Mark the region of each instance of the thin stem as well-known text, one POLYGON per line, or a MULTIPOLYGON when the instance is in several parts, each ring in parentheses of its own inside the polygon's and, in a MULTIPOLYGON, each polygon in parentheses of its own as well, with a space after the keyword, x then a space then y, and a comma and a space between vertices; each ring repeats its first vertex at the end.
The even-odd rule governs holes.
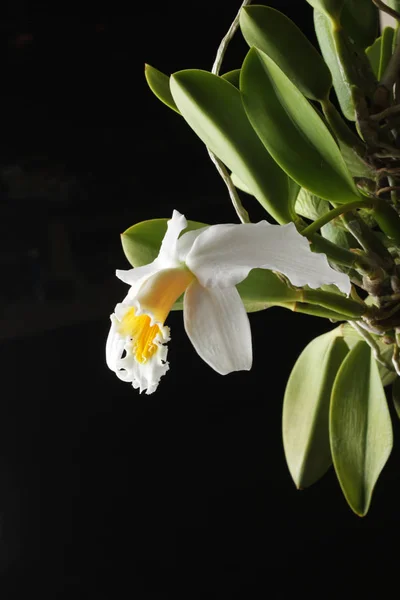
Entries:
POLYGON ((376 196, 379 196, 383 194, 383 193, 390 192, 397 190, 400 190, 400 186, 387 186, 382 188, 381 188, 376 192, 376 196))
POLYGON ((244 0, 237 14, 228 31, 222 40, 217 51, 216 57, 212 67, 211 73, 218 75, 222 64, 222 62, 228 46, 231 40, 234 36, 239 25, 240 14, 243 7, 250 4, 252 0, 244 0))
POLYGON ((372 1, 381 11, 385 12, 397 20, 400 21, 400 14, 396 11, 390 7, 385 4, 382 0, 372 0, 372 1))
POLYGON ((226 185, 233 205, 236 212, 239 218, 242 223, 249 223, 250 219, 248 213, 242 204, 235 187, 229 174, 225 166, 211 151, 207 149, 208 153, 218 172, 222 178, 226 185))
MULTIPOLYGON (((242 223, 249 223, 250 221, 249 216, 242 204, 236 189, 225 166, 218 157, 207 148, 208 153, 218 172, 222 178, 226 185, 233 205, 238 217, 242 223)), ((244 0, 238 12, 227 33, 222 40, 218 48, 216 56, 212 68, 211 73, 218 76, 228 46, 238 27, 241 9, 245 6, 250 4, 252 0, 244 0)))
POLYGON ((368 345, 369 345, 371 349, 375 359, 381 364, 387 368, 388 370, 393 371, 392 365, 385 360, 381 355, 379 348, 377 344, 370 334, 361 327, 358 322, 354 321, 348 321, 349 325, 353 327, 363 338, 368 345))
POLYGON ((341 215, 352 210, 359 208, 364 208, 369 207, 374 203, 365 199, 360 199, 360 200, 341 205, 330 211, 315 221, 299 233, 307 237, 313 234, 319 230, 323 226, 332 220, 341 215))
POLYGON ((395 345, 393 351, 392 359, 392 363, 396 372, 397 375, 400 376, 400 372, 399 353, 399 349, 397 345, 395 345))

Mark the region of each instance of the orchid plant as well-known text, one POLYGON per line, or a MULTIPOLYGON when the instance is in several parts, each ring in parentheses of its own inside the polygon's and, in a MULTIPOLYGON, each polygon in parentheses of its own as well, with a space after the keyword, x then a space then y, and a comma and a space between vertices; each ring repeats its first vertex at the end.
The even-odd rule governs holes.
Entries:
POLYGON ((168 76, 146 64, 145 75, 150 88, 161 101, 185 120, 205 145, 225 184, 240 223, 210 225, 188 220, 175 209, 171 219, 156 219, 132 225, 122 236, 123 251, 133 268, 116 275, 129 286, 125 299, 115 306, 106 347, 107 365, 117 376, 142 392, 154 393, 168 368, 167 345, 171 335, 166 322, 170 310, 183 310, 184 328, 198 355, 219 374, 252 369, 251 331, 247 313, 277 306, 327 319, 333 326, 306 346, 293 367, 283 399, 283 442, 288 467, 297 488, 305 488, 320 479, 332 464, 345 498, 356 515, 366 515, 376 482, 389 457, 393 442, 391 413, 400 415, 400 70, 400 0, 306 0, 314 8, 314 22, 320 53, 287 16, 272 8, 245 0, 220 46, 211 72, 191 68, 168 76), (250 49, 237 69, 221 74, 223 60, 229 42, 239 29, 250 49), (253 224, 243 204, 250 193, 265 209, 267 219, 253 224), (379 30, 379 11, 389 14, 397 25, 379 30))

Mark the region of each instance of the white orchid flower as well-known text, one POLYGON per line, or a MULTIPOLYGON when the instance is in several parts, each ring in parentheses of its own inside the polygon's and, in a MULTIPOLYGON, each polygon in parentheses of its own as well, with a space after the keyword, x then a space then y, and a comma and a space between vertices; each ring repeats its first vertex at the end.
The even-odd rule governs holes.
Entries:
POLYGON ((117 270, 116 275, 131 287, 123 302, 117 305, 111 317, 111 327, 106 346, 107 365, 121 379, 149 394, 155 391, 161 378, 169 368, 166 343, 170 340, 170 330, 164 323, 175 301, 184 292, 184 324, 186 332, 199 356, 216 371, 221 374, 250 369, 252 364, 252 344, 249 320, 243 303, 235 286, 246 278, 253 268, 262 268, 277 271, 287 276, 293 286, 317 288, 324 284, 335 284, 347 295, 350 291, 350 281, 347 275, 337 272, 330 267, 325 255, 311 252, 308 241, 298 233, 293 223, 285 225, 272 225, 264 221, 254 224, 223 224, 210 226, 180 234, 187 226, 186 218, 174 210, 157 257, 152 263, 125 271, 117 270))

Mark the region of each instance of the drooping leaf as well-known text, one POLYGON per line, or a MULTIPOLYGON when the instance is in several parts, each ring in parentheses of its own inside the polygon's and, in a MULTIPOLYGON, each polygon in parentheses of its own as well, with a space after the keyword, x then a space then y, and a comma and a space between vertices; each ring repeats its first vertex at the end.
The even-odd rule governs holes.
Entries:
POLYGON ((233 85, 238 89, 239 89, 240 74, 240 69, 234 69, 221 75, 222 78, 226 80, 233 85))
POLYGON ((322 100, 328 96, 332 83, 331 74, 321 56, 296 25, 282 13, 270 7, 254 5, 242 9, 240 15, 240 25, 243 36, 250 47, 254 46, 262 51, 272 59, 306 97, 316 100, 322 100))
MULTIPOLYGON (((389 366, 391 366, 391 359, 393 352, 393 346, 384 343, 381 336, 370 334, 377 347, 381 358, 389 366)), ((349 324, 345 324, 341 326, 344 339, 350 350, 359 342, 363 340, 362 336, 349 324)), ((394 369, 386 367, 382 362, 377 362, 378 369, 382 384, 385 387, 391 384, 396 378, 396 374, 394 369)))
POLYGON ((392 386, 392 397, 394 406, 396 413, 400 420, 400 379, 397 375, 392 386))
POLYGON ((326 15, 314 9, 314 25, 316 34, 322 55, 331 72, 334 88, 342 111, 346 118, 355 122, 355 108, 351 92, 351 84, 339 58, 338 52, 333 35, 333 30, 331 21, 326 15))
POLYGON ((246 193, 251 195, 251 192, 247 186, 233 173, 231 173, 231 179, 236 188, 237 188, 246 193))
POLYGON ((329 438, 329 408, 332 386, 338 370, 348 351, 347 345, 335 329, 316 338, 307 345, 297 360, 289 378, 285 391, 282 422, 284 451, 289 470, 296 485, 300 489, 309 486, 322 477, 332 463, 329 438))
POLYGON ((346 31, 355 42, 357 46, 364 49, 372 44, 377 36, 379 23, 379 12, 376 6, 372 2, 365 2, 365 0, 345 0, 341 15, 341 23, 346 31))
MULTIPOLYGON (((279 276, 270 271, 262 269, 254 269, 244 281, 240 283, 237 287, 248 313, 263 310, 271 305, 278 305, 282 303, 287 303, 300 301, 302 296, 301 291, 289 288, 279 276)), ((157 257, 167 226, 168 219, 162 218, 142 222, 134 225, 126 230, 121 236, 122 246, 126 257, 133 267, 137 267, 150 263, 157 257)), ((187 231, 198 229, 205 226, 203 223, 188 221, 187 231)), ((174 305, 174 310, 183 310, 182 297, 174 305)))
POLYGON ((175 111, 179 113, 179 110, 176 105, 171 93, 169 83, 170 78, 155 68, 147 64, 145 66, 145 76, 148 84, 150 88, 157 97, 165 104, 170 108, 175 111))
POLYGON ((391 452, 393 441, 392 427, 384 390, 380 378, 377 366, 369 347, 365 342, 358 342, 343 361, 333 385, 330 412, 330 439, 333 462, 338 479, 348 504, 357 515, 363 516, 368 512, 374 487, 381 472, 391 452))
POLYGON ((330 209, 329 203, 314 194, 303 188, 301 188, 296 201, 295 208, 297 214, 313 221, 318 219, 328 212, 330 209))
POLYGON ((382 39, 382 35, 374 41, 372 45, 366 48, 366 54, 370 62, 374 75, 378 79, 380 63, 381 51, 382 39))
POLYGON ((173 97, 181 113, 190 126, 211 151, 232 171, 238 176, 267 211, 281 224, 295 220, 294 204, 299 188, 282 170, 264 147, 251 125, 242 104, 240 91, 222 78, 200 70, 185 70, 172 75, 170 86, 173 97))
POLYGON ((359 199, 359 194, 350 175, 337 145, 323 121, 315 110, 272 59, 256 48, 251 48, 246 57, 242 67, 240 84, 245 110, 252 125, 267 149, 281 167, 301 186, 322 198, 339 203, 345 203, 359 199))
POLYGON ((379 68, 377 78, 379 80, 381 79, 385 71, 390 59, 392 55, 392 51, 395 31, 393 27, 385 27, 382 33, 381 40, 379 68))
POLYGON ((309 4, 319 11, 322 11, 326 16, 331 18, 335 21, 339 21, 339 18, 345 2, 345 0, 307 0, 309 4))

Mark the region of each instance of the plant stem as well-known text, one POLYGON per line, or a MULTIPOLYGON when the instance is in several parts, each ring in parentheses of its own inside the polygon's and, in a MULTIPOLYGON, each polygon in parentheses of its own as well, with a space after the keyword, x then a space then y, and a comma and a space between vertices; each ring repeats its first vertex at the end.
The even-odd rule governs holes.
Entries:
POLYGON ((357 201, 350 202, 350 203, 341 205, 330 211, 315 221, 307 227, 300 232, 304 236, 308 237, 319 230, 321 227, 337 217, 345 213, 358 208, 365 208, 370 207, 373 203, 373 201, 364 198, 357 201))
POLYGON ((393 371, 393 367, 387 362, 381 356, 379 348, 377 344, 370 334, 362 328, 360 326, 357 322, 353 321, 349 321, 349 325, 350 325, 362 336, 365 341, 370 347, 373 353, 374 357, 377 361, 388 369, 388 370, 393 371))
MULTIPOLYGON (((239 218, 242 223, 249 223, 250 221, 248 213, 244 208, 241 202, 240 198, 228 172, 225 166, 219 158, 207 148, 209 156, 226 185, 234 208, 239 218)), ((212 74, 219 75, 224 56, 231 40, 235 34, 238 27, 241 9, 245 6, 250 4, 252 0, 244 0, 242 3, 240 8, 228 31, 222 40, 218 48, 211 72, 212 74)))

